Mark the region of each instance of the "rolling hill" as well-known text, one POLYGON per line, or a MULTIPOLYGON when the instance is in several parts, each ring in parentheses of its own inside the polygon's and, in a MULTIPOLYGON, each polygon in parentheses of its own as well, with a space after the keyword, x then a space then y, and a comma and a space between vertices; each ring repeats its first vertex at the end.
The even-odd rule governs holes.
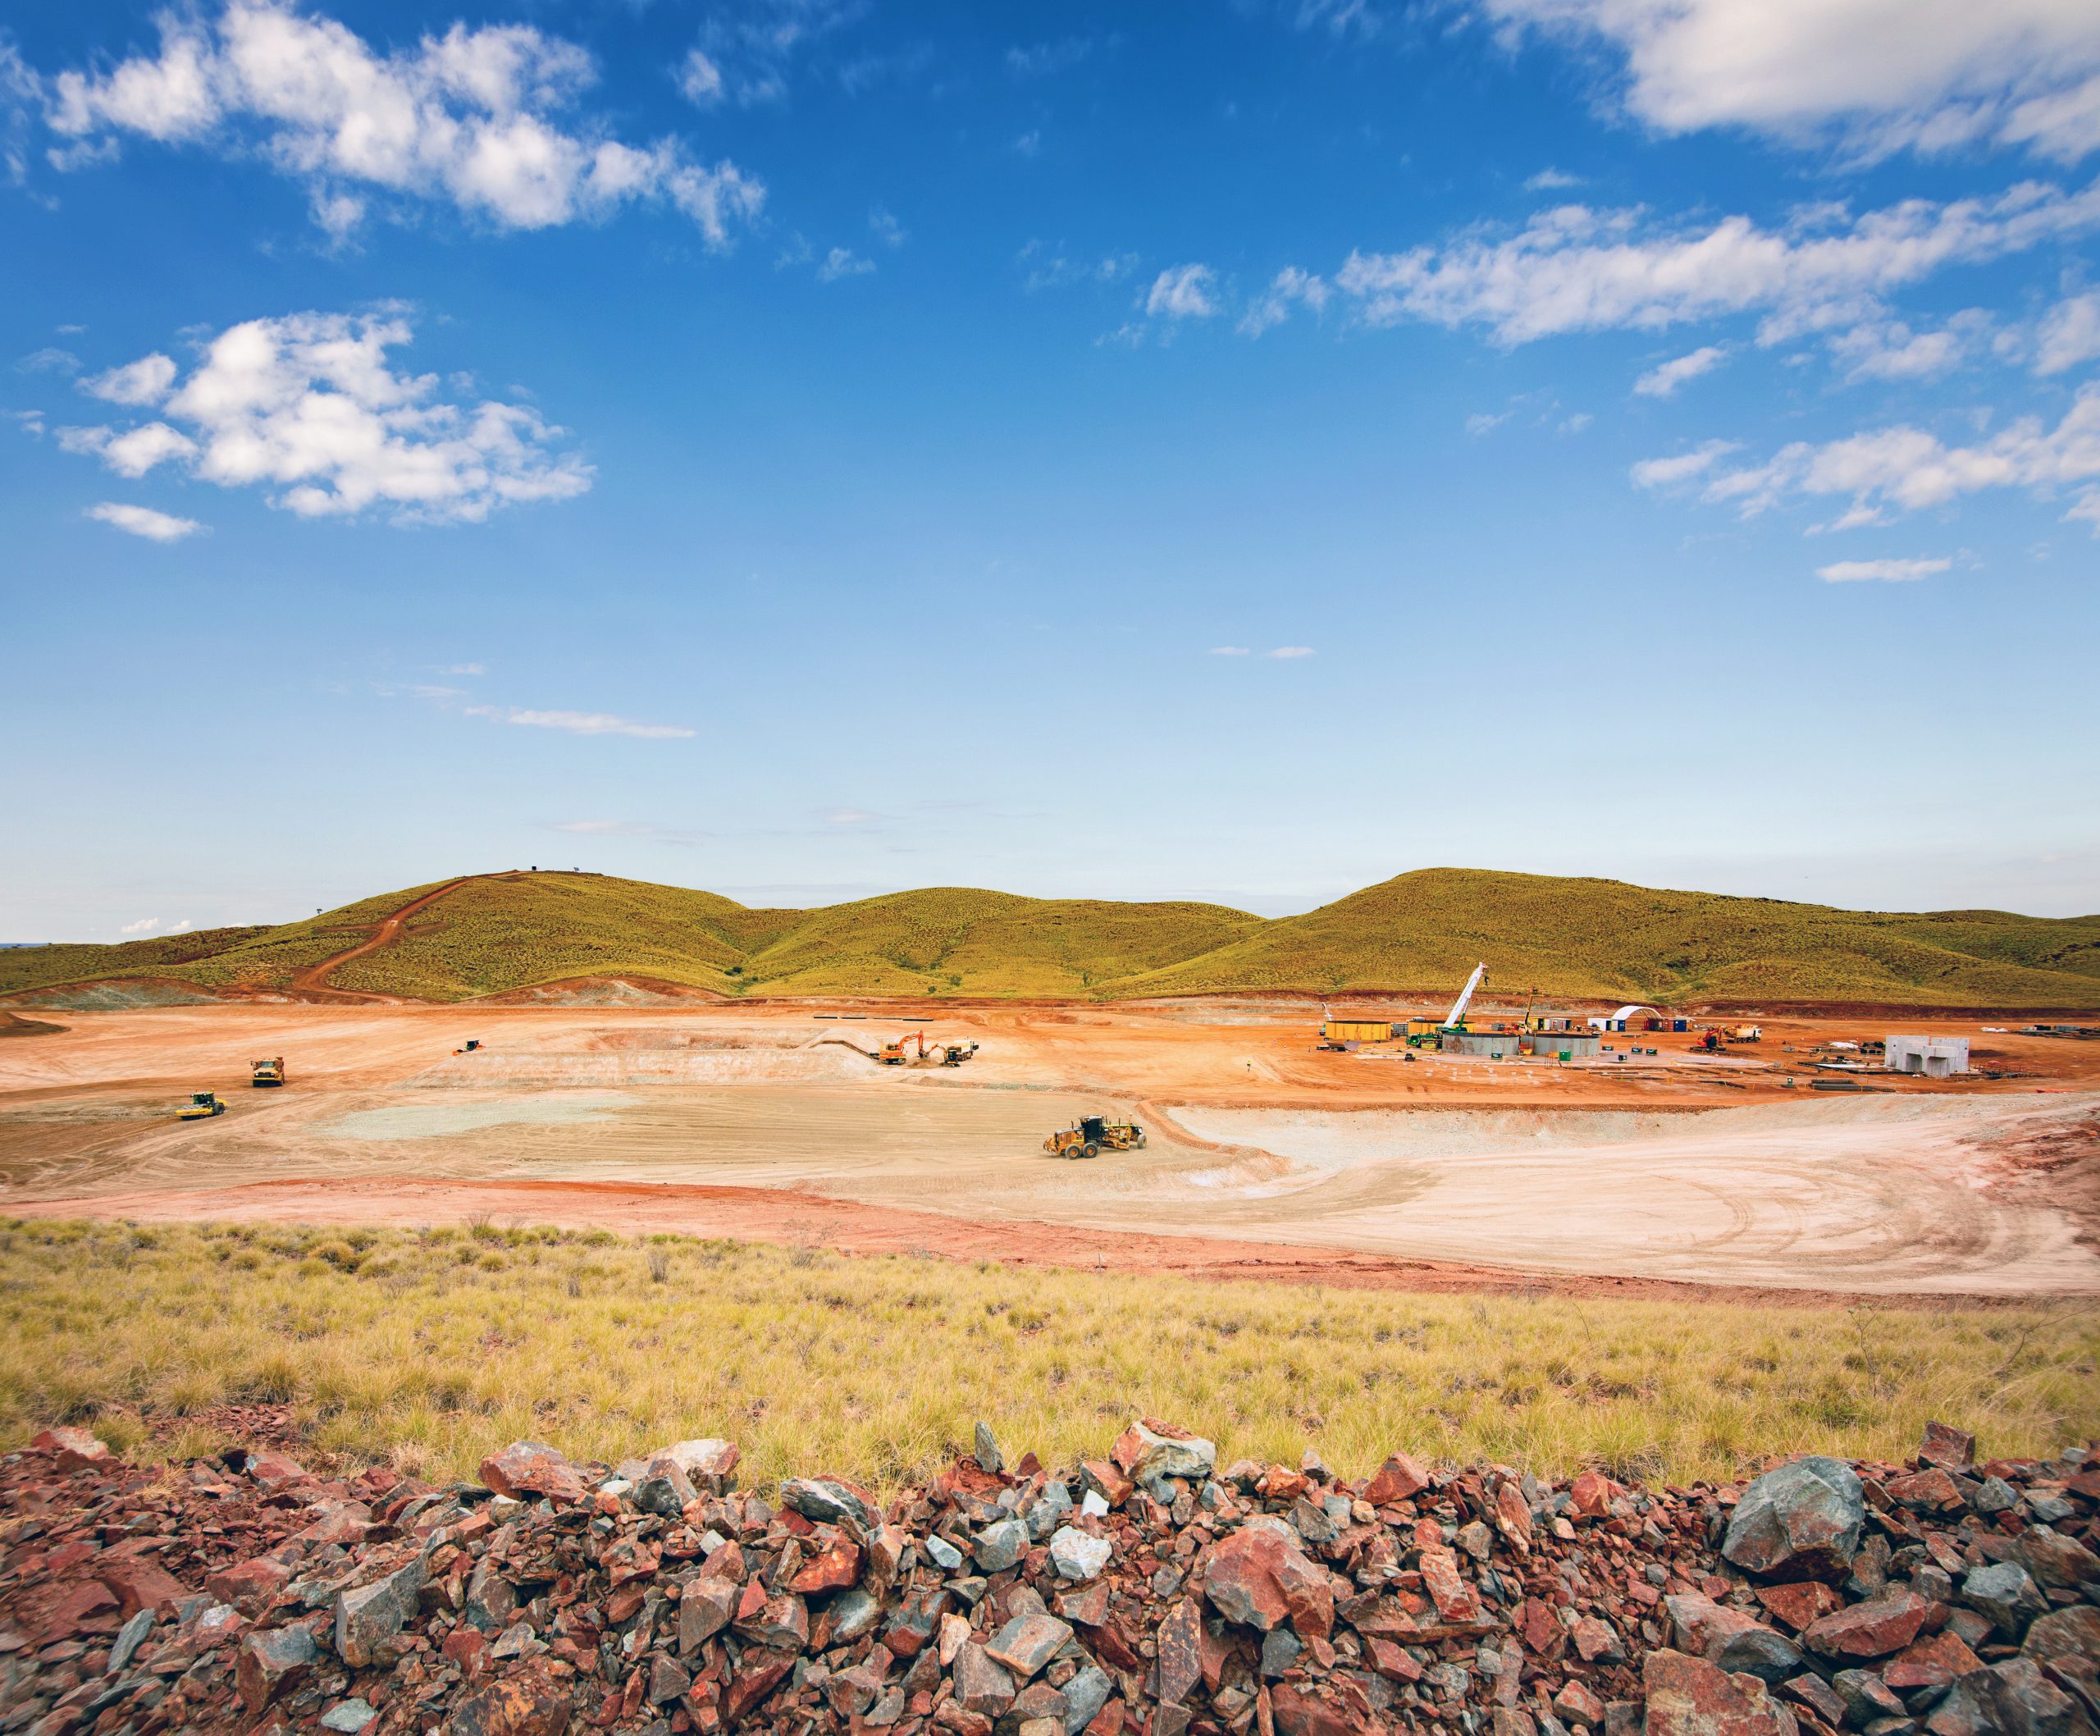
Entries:
MULTIPOLYGON (((1213 904, 1039 899, 970 889, 925 889, 810 910, 753 909, 710 893, 596 875, 548 872, 471 876, 408 919, 397 938, 325 974, 328 989, 451 1002, 588 978, 643 979, 728 996, 809 994, 1117 999, 1226 992, 1443 994, 1485 958, 1498 988, 1571 998, 2100 1008, 2100 916, 2048 920, 1992 911, 1884 913, 1481 870, 1431 869, 1404 875, 1303 915, 1270 921, 1213 904)), ((63 945, 0 952, 0 997, 62 1001, 90 984, 140 978, 194 993, 272 994, 375 935, 384 919, 446 882, 436 881, 279 926, 230 928, 112 946, 63 945)))

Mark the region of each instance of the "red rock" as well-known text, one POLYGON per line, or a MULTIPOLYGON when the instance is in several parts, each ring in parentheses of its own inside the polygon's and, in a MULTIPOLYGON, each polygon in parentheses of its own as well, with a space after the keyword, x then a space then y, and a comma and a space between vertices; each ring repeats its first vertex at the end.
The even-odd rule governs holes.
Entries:
POLYGON ((1974 1464, 1975 1437, 1936 1422, 1928 1422, 1917 1456, 1920 1462, 1947 1470, 1965 1470, 1974 1464))
POLYGON ((1394 1681, 1408 1683, 1418 1680, 1422 1673, 1421 1666, 1399 1646, 1388 1640, 1373 1636, 1365 1636, 1367 1655, 1372 1668, 1377 1674, 1394 1681))
POLYGON ((1206 1597, 1226 1619, 1269 1632, 1290 1618, 1292 1608, 1281 1578, 1288 1562, 1304 1560, 1295 1533, 1275 1519, 1255 1519, 1246 1524, 1214 1546, 1206 1559, 1206 1597))
POLYGON ((208 1577, 205 1588, 210 1595, 251 1615, 262 1608, 290 1579, 292 1569, 283 1561, 272 1556, 259 1556, 208 1577))
POLYGON ((1961 1492, 1947 1472, 1935 1465, 1920 1472, 1892 1480, 1885 1489, 1889 1496, 1907 1508, 1937 1514, 1951 1514, 1963 1511, 1967 1505, 1961 1492))
POLYGON ((107 1446, 89 1432, 75 1428, 62 1427, 40 1431, 30 1441, 31 1450, 49 1455, 58 1471, 72 1472, 104 1465, 110 1459, 107 1446))
POLYGON ((1515 1622, 1516 1631, 1527 1649, 1543 1661, 1552 1661, 1564 1653, 1568 1638, 1567 1631, 1552 1606, 1536 1598, 1527 1598, 1518 1608, 1515 1622))
POLYGON ((1576 1621, 1571 1630, 1571 1637, 1583 1662, 1594 1664, 1600 1661, 1616 1662, 1624 1658, 1623 1648, 1617 1633, 1609 1624, 1596 1616, 1585 1615, 1576 1621))
POLYGON ((1460 1577, 1455 1556, 1448 1550, 1423 1548, 1420 1556, 1420 1570, 1423 1583, 1435 1604, 1439 1620, 1447 1624, 1470 1624, 1481 1622, 1485 1615, 1477 1592, 1460 1577))
POLYGON ((1335 1707, 1285 1683, 1275 1686, 1270 1692, 1275 1728, 1281 1736, 1361 1736, 1361 1726, 1335 1707))
POLYGON ((274 1491, 294 1484, 314 1481, 311 1473, 288 1456, 272 1450, 249 1455, 244 1469, 247 1475, 267 1489, 274 1491))
POLYGON ((1755 1596, 1773 1615, 1798 1632, 1815 1620, 1842 1606, 1842 1599, 1834 1588, 1817 1580, 1757 1587, 1755 1596))
POLYGON ((722 1705, 724 1720, 732 1727, 770 1695, 794 1666, 792 1658, 756 1650, 746 1652, 729 1682, 722 1705))
POLYGON ((117 1599, 120 1615, 127 1619, 143 1608, 158 1608, 171 1600, 179 1600, 189 1594, 187 1589, 151 1559, 141 1557, 116 1557, 106 1556, 95 1569, 101 1582, 117 1599))
POLYGON ((43 1630, 46 1643, 81 1630, 84 1625, 103 1613, 116 1611, 117 1600, 101 1583, 89 1582, 72 1587, 60 1597, 46 1616, 43 1630))
POLYGON ((1925 1601, 1908 1592, 1900 1592, 1832 1613, 1810 1624, 1800 1635, 1804 1646, 1828 1657, 1869 1660, 1902 1650, 1915 1638, 1930 1609, 1925 1601))
POLYGON ((790 1590, 805 1595, 850 1588, 858 1581, 861 1553, 856 1544, 841 1540, 811 1558, 790 1581, 790 1590))
POLYGON ((1134 1490, 1134 1484, 1110 1460, 1088 1460, 1081 1465, 1082 1476, 1087 1486, 1099 1493, 1112 1509, 1121 1506, 1134 1490))
POLYGON ((1666 1648, 1649 1652, 1642 1667, 1646 1702, 1643 1728, 1646 1736, 1796 1736, 1797 1726, 1791 1713, 1772 1701, 1763 1681, 1747 1674, 1731 1674, 1705 1661, 1666 1648))
POLYGON ((1395 1450, 1386 1460, 1365 1487, 1363 1498, 1374 1506, 1381 1506, 1409 1498, 1429 1486, 1431 1478, 1427 1469, 1405 1452, 1395 1450))
POLYGON ((1495 1492, 1494 1521, 1496 1528, 1520 1557, 1530 1555, 1532 1534, 1532 1516, 1518 1483, 1506 1478, 1495 1492))
POLYGON ((1288 1501, 1304 1494, 1312 1487, 1312 1479, 1303 1473, 1280 1465, 1271 1465, 1263 1473, 1257 1487, 1258 1493, 1271 1501, 1288 1501))
POLYGON ((1554 1697, 1552 1703, 1556 1712, 1568 1721, 1596 1727, 1602 1725, 1605 1715, 1604 1703, 1587 1686, 1579 1680, 1569 1679, 1554 1697))
POLYGON ((1945 1631, 1915 1640, 1881 1669, 1883 1683, 1901 1695, 1917 1688, 1951 1683, 1956 1678, 1982 1667, 1981 1661, 1956 1633, 1945 1631))
POLYGON ((1166 1706, 1184 1704, 1202 1675, 1200 1647, 1202 1625, 1198 1606, 1193 1598, 1183 1598, 1174 1605, 1156 1633, 1159 1701, 1166 1706))
POLYGON ((558 1451, 541 1443, 518 1441, 483 1460, 479 1469, 482 1483, 499 1495, 528 1501, 543 1496, 562 1503, 580 1503, 589 1492, 580 1473, 558 1451))
POLYGON ((1591 1470, 1578 1473, 1569 1487, 1571 1510, 1578 1519, 1598 1520, 1609 1517, 1610 1501, 1623 1492, 1618 1485, 1597 1471, 1591 1470))
POLYGON ((573 1712, 571 1690, 542 1666, 529 1665, 523 1670, 498 1679, 459 1703, 445 1725, 446 1736, 560 1736, 568 1727, 573 1712))
POLYGON ((471 1624, 463 1623, 446 1636, 440 1649, 441 1656, 449 1661, 458 1664, 471 1675, 479 1669, 489 1647, 488 1638, 471 1624))

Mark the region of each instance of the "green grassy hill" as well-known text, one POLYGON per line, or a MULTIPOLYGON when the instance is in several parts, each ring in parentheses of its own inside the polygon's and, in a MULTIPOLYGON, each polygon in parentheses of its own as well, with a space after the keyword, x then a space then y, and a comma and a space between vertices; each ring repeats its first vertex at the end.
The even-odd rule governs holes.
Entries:
MULTIPOLYGON (((1034 899, 971 889, 927 889, 808 911, 752 909, 706 892, 595 875, 547 873, 471 878, 409 920, 398 941, 337 969, 333 987, 450 1002, 586 977, 645 977, 728 996, 808 994, 1115 998, 1234 991, 1447 993, 1482 958, 1499 995, 1535 988, 1548 997, 1655 1001, 1872 1002, 1929 1006, 2100 1007, 2100 916, 2052 920, 1988 911, 1887 914, 1632 886, 1620 882, 1436 868, 1404 875, 1298 916, 1269 921, 1214 905, 1034 899)), ((68 945, 0 953, 0 996, 113 977, 151 976, 234 993, 283 989, 296 971, 355 946, 426 887, 378 896, 283 927, 227 929, 107 947, 68 945)))

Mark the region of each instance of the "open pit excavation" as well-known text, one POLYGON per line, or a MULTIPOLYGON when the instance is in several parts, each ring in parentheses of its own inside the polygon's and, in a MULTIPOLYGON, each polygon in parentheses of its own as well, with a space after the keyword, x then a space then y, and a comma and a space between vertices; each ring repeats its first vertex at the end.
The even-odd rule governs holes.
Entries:
POLYGON ((1709 1057, 1652 1040, 1576 1063, 1322 1050, 1303 1009, 1246 1000, 1147 1006, 943 1007, 938 1021, 842 1003, 689 1007, 222 1005, 69 1012, 67 1028, 10 1044, 0 1076, 0 1206, 16 1214, 421 1222, 470 1217, 660 1228, 1069 1263, 1156 1264, 1163 1246, 1208 1269, 1242 1259, 1288 1273, 1371 1263, 1486 1272, 1876 1295, 2099 1295, 2100 1058, 2089 1045, 2002 1033, 1975 1039, 1990 1077, 1840 1077, 1840 1093, 1796 1060, 1860 1021, 1771 1021, 1755 1053, 1709 1057), (1075 1163, 1044 1152, 1045 1135, 1093 1113, 1143 1122, 1146 1145, 1075 1163), (967 1067, 880 1064, 876 1052, 924 1024, 941 1041, 980 1045, 967 1067), (284 1087, 250 1090, 249 1057, 288 1056, 284 1087), (227 1112, 178 1122, 177 1103, 214 1087, 227 1112))

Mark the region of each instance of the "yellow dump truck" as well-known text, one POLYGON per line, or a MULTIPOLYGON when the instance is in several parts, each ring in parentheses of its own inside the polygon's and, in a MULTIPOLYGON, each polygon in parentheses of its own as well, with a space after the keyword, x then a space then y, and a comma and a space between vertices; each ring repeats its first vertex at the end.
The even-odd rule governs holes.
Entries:
POLYGON ((251 1063, 251 1085, 254 1087, 281 1086, 285 1083, 285 1061, 281 1056, 274 1058, 254 1060, 251 1063))

